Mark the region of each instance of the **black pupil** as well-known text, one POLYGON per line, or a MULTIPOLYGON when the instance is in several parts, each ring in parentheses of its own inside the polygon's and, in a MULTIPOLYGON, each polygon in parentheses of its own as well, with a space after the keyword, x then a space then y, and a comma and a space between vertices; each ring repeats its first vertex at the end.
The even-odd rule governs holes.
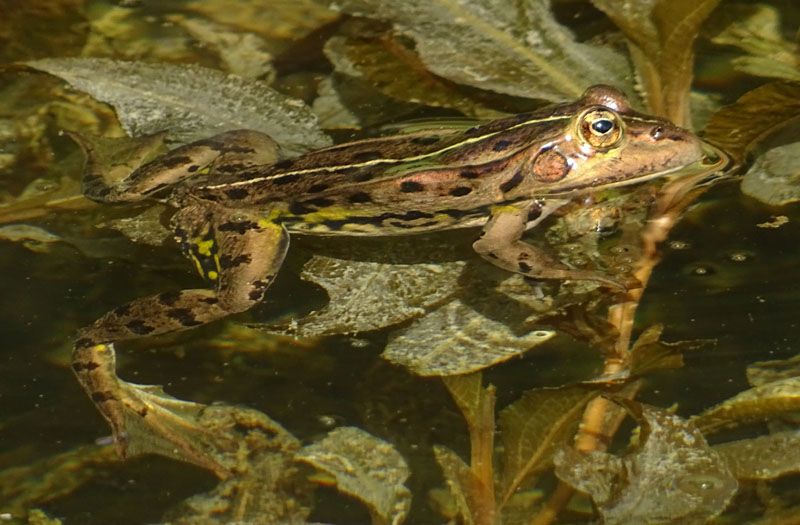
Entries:
POLYGON ((591 126, 593 130, 601 134, 604 134, 610 131, 613 127, 613 122, 608 119, 599 119, 594 121, 591 126))

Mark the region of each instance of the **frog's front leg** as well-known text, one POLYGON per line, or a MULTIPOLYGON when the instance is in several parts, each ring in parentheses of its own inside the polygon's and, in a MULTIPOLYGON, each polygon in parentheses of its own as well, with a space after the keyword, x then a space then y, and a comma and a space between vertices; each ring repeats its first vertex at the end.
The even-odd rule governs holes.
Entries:
POLYGON ((596 272, 586 270, 572 269, 560 261, 520 239, 525 230, 533 223, 537 223, 555 208, 533 201, 525 201, 499 207, 492 211, 491 217, 482 230, 480 238, 473 244, 473 248, 480 256, 501 268, 533 278, 556 279, 595 280, 612 287, 626 289, 620 282, 596 272))
POLYGON ((116 447, 122 458, 126 455, 128 435, 126 428, 134 417, 138 426, 143 425, 182 451, 182 456, 202 466, 220 471, 189 441, 169 429, 179 425, 190 427, 191 423, 172 413, 166 405, 159 406, 157 397, 149 395, 148 387, 124 382, 116 376, 113 342, 192 328, 247 309, 262 299, 282 263, 288 248, 289 236, 281 224, 263 218, 263 214, 226 210, 220 207, 210 210, 204 205, 187 207, 177 213, 174 222, 180 238, 197 239, 198 229, 213 231, 213 241, 218 244, 219 268, 215 289, 191 289, 169 292, 135 300, 111 311, 80 332, 74 347, 72 366, 81 384, 111 426, 116 447), (197 224, 198 217, 211 218, 211 223, 197 224))

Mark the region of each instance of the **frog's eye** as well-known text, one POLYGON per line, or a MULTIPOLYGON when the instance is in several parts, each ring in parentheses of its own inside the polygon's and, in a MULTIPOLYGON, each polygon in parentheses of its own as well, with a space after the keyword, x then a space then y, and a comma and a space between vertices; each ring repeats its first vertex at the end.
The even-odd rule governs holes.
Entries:
POLYGON ((603 149, 612 147, 618 143, 622 135, 621 130, 621 125, 619 117, 615 112, 605 109, 598 108, 592 109, 583 114, 580 119, 580 131, 583 138, 587 143, 594 147, 603 149))

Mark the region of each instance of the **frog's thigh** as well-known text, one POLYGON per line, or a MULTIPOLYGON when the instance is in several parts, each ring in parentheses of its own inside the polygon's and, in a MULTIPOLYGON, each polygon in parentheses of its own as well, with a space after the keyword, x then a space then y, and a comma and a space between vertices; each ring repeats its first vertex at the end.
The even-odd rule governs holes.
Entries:
POLYGON ((597 280, 616 287, 620 286, 617 282, 593 271, 571 269, 563 263, 520 239, 529 221, 531 206, 537 206, 533 202, 529 206, 509 206, 495 212, 484 227, 480 239, 473 244, 475 251, 484 258, 501 268, 535 278, 558 279, 580 279, 597 280))
POLYGON ((132 301, 109 312, 81 332, 75 347, 84 347, 109 342, 176 331, 195 327, 247 309, 259 302, 281 266, 288 247, 288 235, 284 228, 278 224, 236 214, 236 218, 224 214, 214 225, 215 239, 219 246, 219 260, 220 272, 214 290, 202 289, 189 289, 178 291, 170 291, 132 301))
POLYGON ((101 175, 93 168, 97 154, 91 146, 83 141, 81 143, 88 159, 83 181, 84 191, 87 197, 102 201, 134 201, 141 200, 158 191, 199 174, 209 174, 213 176, 216 171, 228 172, 245 170, 255 165, 271 164, 278 160, 278 146, 268 135, 250 130, 236 130, 223 133, 179 147, 137 168, 113 186, 107 185, 101 175))

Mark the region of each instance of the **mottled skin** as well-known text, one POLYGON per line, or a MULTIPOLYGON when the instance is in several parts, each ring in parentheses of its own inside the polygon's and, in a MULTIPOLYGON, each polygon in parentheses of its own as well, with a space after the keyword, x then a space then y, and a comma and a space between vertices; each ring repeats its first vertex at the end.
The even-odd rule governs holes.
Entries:
POLYGON ((468 129, 426 129, 412 133, 339 145, 275 163, 277 148, 268 137, 252 131, 232 131, 179 148, 137 169, 115 187, 107 186, 94 168, 92 149, 86 145, 88 161, 84 183, 86 196, 103 202, 129 202, 167 193, 166 201, 177 209, 172 221, 178 243, 215 288, 172 291, 132 301, 108 313, 80 332, 74 351, 73 366, 79 380, 110 424, 120 454, 126 454, 126 417, 136 417, 192 456, 192 445, 171 434, 159 418, 170 417, 131 385, 116 377, 112 342, 190 328, 248 309, 261 300, 280 267, 289 245, 289 233, 359 236, 398 235, 484 225, 474 248, 479 255, 501 268, 536 278, 597 280, 611 287, 621 287, 617 281, 592 271, 572 269, 520 240, 522 233, 578 193, 662 176, 701 159, 701 143, 694 135, 666 121, 632 111, 622 92, 607 86, 593 86, 576 102, 491 122, 468 129))

